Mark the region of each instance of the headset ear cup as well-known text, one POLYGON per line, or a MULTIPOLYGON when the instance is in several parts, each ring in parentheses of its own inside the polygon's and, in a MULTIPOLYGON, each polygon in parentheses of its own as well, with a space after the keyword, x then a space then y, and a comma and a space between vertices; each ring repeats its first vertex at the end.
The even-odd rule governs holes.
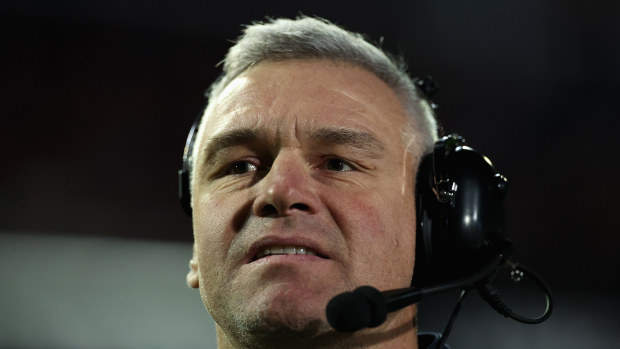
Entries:
POLYGON ((416 285, 425 283, 431 268, 429 264, 432 259, 433 250, 432 231, 432 221, 431 217, 436 199, 432 191, 433 179, 432 153, 423 157, 420 163, 417 174, 416 181, 416 246, 414 275, 413 279, 416 285))
POLYGON ((192 160, 194 144, 196 142, 197 132, 202 119, 202 113, 200 113, 193 123, 187 138, 182 159, 182 167, 178 172, 178 194, 181 205, 185 213, 191 218, 192 216, 191 197, 190 184, 191 168, 192 168, 190 163, 192 160))
POLYGON ((459 136, 446 136, 436 144, 434 153, 424 157, 417 174, 416 193, 417 234, 416 239, 416 261, 412 283, 417 287, 427 286, 443 282, 453 281, 475 272, 506 247, 508 241, 503 237, 504 215, 504 200, 506 192, 506 179, 496 171, 488 158, 461 143, 456 146, 449 145, 459 136), (446 191, 440 196, 439 191, 446 191), (444 186, 439 186, 440 181, 444 186))
POLYGON ((178 170, 178 193, 180 202, 183 209, 186 214, 191 218, 192 216, 192 209, 190 199, 191 201, 190 186, 189 171, 185 169, 178 170))

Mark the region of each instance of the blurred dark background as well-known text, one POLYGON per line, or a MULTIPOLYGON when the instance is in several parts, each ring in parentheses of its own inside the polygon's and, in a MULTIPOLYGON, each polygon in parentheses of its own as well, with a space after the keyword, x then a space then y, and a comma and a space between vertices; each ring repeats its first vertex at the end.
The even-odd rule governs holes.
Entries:
MULTIPOLYGON (((440 105, 439 120, 447 132, 459 132, 472 146, 488 155, 510 182, 507 234, 516 244, 515 258, 541 273, 558 295, 557 311, 547 324, 528 328, 489 313, 489 325, 502 320, 501 328, 489 332, 481 319, 457 322, 464 339, 454 332, 453 348, 493 339, 495 347, 509 348, 526 336, 530 348, 554 347, 559 342, 581 348, 592 342, 609 348, 620 345, 620 336, 608 329, 618 328, 620 274, 620 189, 614 179, 620 169, 619 120, 616 104, 620 90, 620 1, 537 0, 481 1, 456 2, 435 0, 364 2, 313 1, 311 5, 263 2, 149 1, 84 1, 4 0, 0 5, 1 50, 0 61, 0 212, 1 312, 18 317, 31 302, 25 295, 17 304, 10 297, 22 293, 18 280, 37 288, 36 277, 25 277, 26 270, 40 276, 42 266, 81 246, 77 241, 106 241, 112 246, 174 246, 182 261, 177 282, 181 285, 191 239, 191 225, 178 206, 176 178, 187 131, 204 104, 203 92, 220 71, 216 66, 244 24, 270 16, 319 15, 354 31, 363 32, 392 52, 405 54, 413 76, 432 75, 441 86, 434 100, 440 105), (468 343, 465 334, 478 336, 468 343)), ((38 342, 16 329, 29 326, 29 316, 12 321, 7 316, 0 332, 0 347, 36 347, 38 342)), ((429 322, 421 328, 441 330, 448 314, 427 310, 429 322)), ((69 332, 48 343, 61 348, 69 332)), ((76 263, 89 264, 89 253, 75 258, 76 263)), ((42 309, 34 307, 29 314, 40 317, 42 309)), ((480 303, 470 314, 488 310, 480 303)), ((94 247, 104 265, 107 255, 94 247)), ((92 347, 104 347, 110 342, 102 341, 92 347)), ((117 347, 131 347, 120 339, 117 347)), ((49 325, 39 318, 40 328, 49 325)), ((199 336, 211 336, 205 329, 199 336)))

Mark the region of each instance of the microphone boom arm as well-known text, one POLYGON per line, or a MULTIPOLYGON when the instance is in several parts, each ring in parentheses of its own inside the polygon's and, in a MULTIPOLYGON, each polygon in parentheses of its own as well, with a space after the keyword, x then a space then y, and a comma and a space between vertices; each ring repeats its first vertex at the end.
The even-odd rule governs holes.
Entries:
POLYGON ((385 298, 388 313, 398 310, 417 302, 423 298, 432 295, 459 288, 474 287, 474 284, 488 276, 492 273, 504 262, 505 258, 504 254, 499 254, 481 269, 474 273, 464 278, 451 282, 423 288, 414 288, 416 287, 398 289, 381 292, 381 295, 385 298))

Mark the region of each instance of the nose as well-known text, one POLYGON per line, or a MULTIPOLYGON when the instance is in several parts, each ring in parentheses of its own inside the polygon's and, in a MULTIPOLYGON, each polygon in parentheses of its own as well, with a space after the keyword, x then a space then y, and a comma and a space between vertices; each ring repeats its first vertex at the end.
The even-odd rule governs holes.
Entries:
POLYGON ((258 184, 259 193, 253 205, 253 210, 256 215, 262 217, 282 217, 300 213, 305 214, 314 214, 318 212, 319 200, 312 182, 313 180, 307 165, 302 158, 294 154, 284 154, 280 153, 276 158, 271 168, 268 173, 258 184))

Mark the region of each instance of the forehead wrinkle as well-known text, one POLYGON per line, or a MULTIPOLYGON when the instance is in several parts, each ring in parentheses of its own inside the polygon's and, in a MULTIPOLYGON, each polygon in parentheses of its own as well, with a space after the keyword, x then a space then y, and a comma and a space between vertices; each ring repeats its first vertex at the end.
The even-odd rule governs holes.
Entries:
POLYGON ((334 91, 338 93, 340 96, 344 97, 344 101, 348 101, 352 102, 356 105, 361 106, 365 106, 369 103, 367 99, 370 96, 356 96, 356 94, 341 88, 339 89, 335 89, 334 91))

